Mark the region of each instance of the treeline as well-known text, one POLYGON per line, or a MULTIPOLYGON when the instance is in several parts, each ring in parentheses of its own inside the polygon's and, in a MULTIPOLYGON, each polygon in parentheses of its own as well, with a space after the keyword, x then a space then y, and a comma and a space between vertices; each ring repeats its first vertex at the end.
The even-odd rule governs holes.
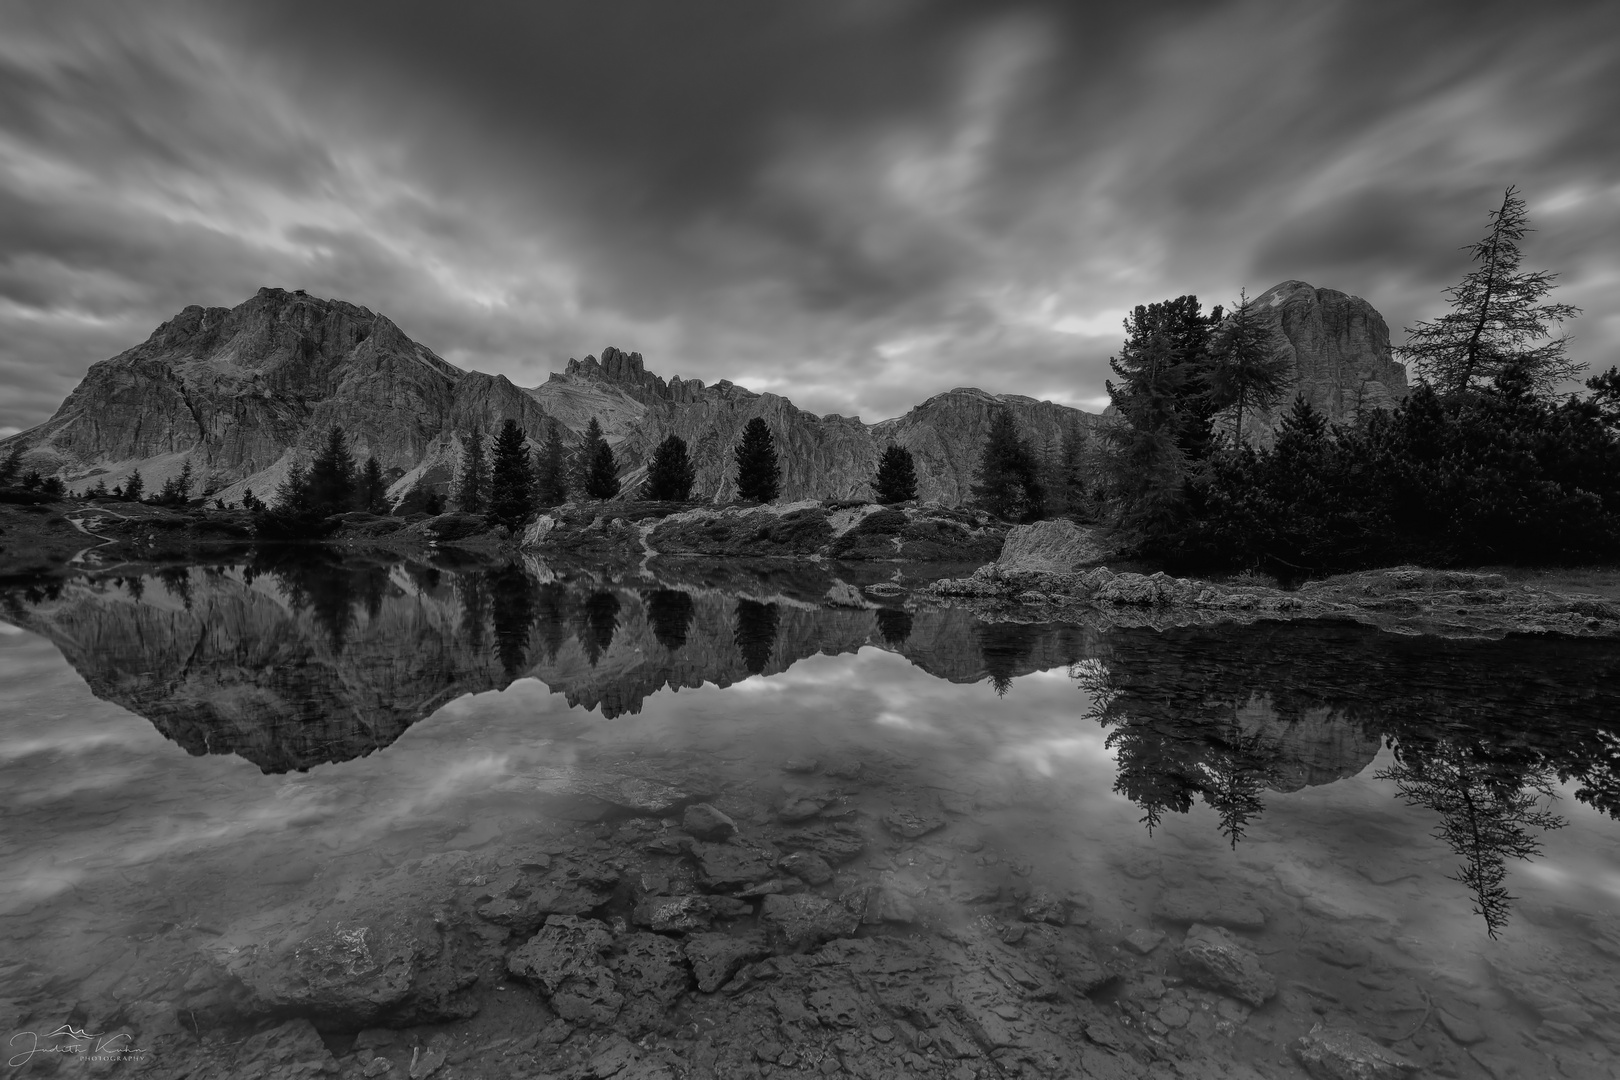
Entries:
POLYGON ((1412 393, 1392 410, 1367 408, 1332 424, 1301 396, 1292 401, 1268 445, 1252 443, 1243 420, 1276 407, 1293 375, 1258 328, 1246 296, 1230 313, 1203 313, 1192 295, 1138 307, 1126 321, 1127 336, 1108 386, 1116 415, 1105 424, 1094 461, 1104 518, 1145 555, 1185 566, 1252 568, 1291 577, 1407 561, 1435 564, 1607 560, 1620 555, 1620 374, 1614 369, 1586 381, 1586 394, 1559 392, 1578 371, 1556 330, 1578 310, 1546 301, 1556 275, 1522 271, 1518 243, 1528 229, 1523 199, 1510 187, 1482 240, 1470 248, 1475 268, 1447 292, 1449 311, 1409 329, 1398 353, 1419 377, 1412 393))

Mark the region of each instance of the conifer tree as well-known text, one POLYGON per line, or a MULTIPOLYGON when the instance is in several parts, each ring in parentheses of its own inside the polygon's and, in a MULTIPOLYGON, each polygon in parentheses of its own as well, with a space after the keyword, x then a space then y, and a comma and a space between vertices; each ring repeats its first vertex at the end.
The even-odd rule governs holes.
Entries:
POLYGON ((697 471, 689 456, 686 441, 671 433, 656 449, 649 464, 647 477, 643 489, 643 497, 650 500, 685 500, 689 498, 697 471))
POLYGON ((464 448, 456 494, 457 508, 463 512, 476 514, 484 512, 488 494, 489 478, 481 428, 475 427, 464 448))
POLYGON ((144 481, 138 470, 133 470, 125 480, 123 487, 123 496, 126 501, 140 502, 144 491, 144 481))
POLYGON ((359 478, 356 502, 358 508, 367 512, 380 515, 387 515, 391 509, 387 495, 387 483, 377 459, 373 456, 369 456, 359 478))
POLYGON ((534 478, 526 443, 526 432, 514 420, 507 418, 493 446, 488 520, 514 530, 522 527, 534 510, 534 478))
POLYGON ((1293 373, 1289 358, 1273 345, 1270 333, 1244 291, 1240 291, 1240 302, 1211 335, 1208 377, 1209 391, 1214 406, 1219 410, 1231 409, 1233 445, 1241 443, 1244 413, 1266 412, 1279 401, 1293 373))
POLYGON ((1567 335, 1552 337, 1553 327, 1575 317, 1580 310, 1567 304, 1543 303, 1558 274, 1520 271, 1522 256, 1517 245, 1528 231, 1526 208, 1515 187, 1508 187, 1500 208, 1490 212, 1491 228, 1485 237, 1468 248, 1477 267, 1446 293, 1452 310, 1437 319, 1422 321, 1407 330, 1408 340, 1395 351, 1402 359, 1413 363, 1421 377, 1445 397, 1486 388, 1512 367, 1523 368, 1536 395, 1549 398, 1559 382, 1574 377, 1583 366, 1567 357, 1567 335))
POLYGON ((4 459, 0 459, 0 487, 7 486, 15 481, 20 471, 24 448, 22 442, 15 443, 4 459))
POLYGON ((548 421, 546 438, 540 450, 536 452, 535 471, 535 502, 538 507, 544 509, 560 505, 567 500, 569 493, 569 483, 566 452, 559 425, 555 419, 548 421))
POLYGON ((193 475, 190 460, 184 462, 180 473, 165 480, 156 501, 167 506, 180 506, 189 501, 193 475))
POLYGON ((1218 306, 1206 317, 1196 296, 1187 295, 1134 308, 1124 322, 1127 337, 1119 356, 1110 359, 1110 366, 1120 382, 1106 384, 1115 406, 1123 412, 1122 400, 1144 394, 1156 398, 1153 408, 1163 411, 1170 435, 1187 461, 1201 460, 1209 450, 1216 406, 1209 393, 1210 356, 1208 347, 1211 328, 1223 319, 1223 310, 1218 306))
POLYGON ((971 490, 975 504, 1003 520, 1029 521, 1038 518, 1043 510, 1044 499, 1034 455, 1028 441, 1020 436, 1010 413, 1005 407, 997 407, 992 414, 990 429, 971 490))
POLYGON ((346 436, 340 426, 334 425, 329 430, 324 447, 309 468, 306 478, 308 512, 313 516, 324 517, 347 512, 353 508, 356 488, 355 465, 352 455, 348 449, 346 436))
POLYGON ((891 442, 881 456, 878 469, 871 484, 876 501, 884 505, 917 499, 917 479, 914 460, 910 451, 891 442))
POLYGON ((577 458, 577 468, 579 485, 587 496, 601 500, 611 498, 618 494, 620 486, 617 476, 617 462, 597 419, 593 416, 589 422, 577 458))
POLYGON ((733 451, 737 470, 735 479, 738 498, 745 501, 771 502, 780 494, 781 471, 771 431, 763 419, 755 417, 745 426, 742 438, 733 451))

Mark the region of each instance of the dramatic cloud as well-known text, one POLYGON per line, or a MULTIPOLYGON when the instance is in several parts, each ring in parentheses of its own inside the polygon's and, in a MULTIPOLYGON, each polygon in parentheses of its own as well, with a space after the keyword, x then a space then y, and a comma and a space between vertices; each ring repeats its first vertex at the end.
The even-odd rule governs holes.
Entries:
POLYGON ((731 0, 449 5, 422 2, 78 5, 57 0, 0 15, 0 435, 43 420, 92 363, 133 345, 186 304, 233 305, 270 283, 370 305, 452 361, 534 384, 567 360, 612 344, 642 351, 654 370, 784 392, 808 408, 879 418, 958 384, 1096 406, 1128 306, 1192 291, 1214 304, 1292 277, 1366 296, 1399 328, 1434 311, 1505 185, 1520 184, 1538 230, 1525 249, 1531 265, 1563 271, 1559 299, 1582 306, 1574 352, 1597 368, 1620 360, 1620 146, 1610 130, 1620 107, 1620 12, 1611 4, 1386 3, 1101 5, 850 0, 784 5, 731 0))

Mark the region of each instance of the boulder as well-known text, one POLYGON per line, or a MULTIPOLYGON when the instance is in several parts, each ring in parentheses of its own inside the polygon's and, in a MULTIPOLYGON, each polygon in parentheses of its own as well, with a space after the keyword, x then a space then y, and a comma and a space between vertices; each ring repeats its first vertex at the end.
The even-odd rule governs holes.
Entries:
POLYGON ((243 1042, 236 1052, 234 1076, 262 1076, 266 1080, 304 1080, 325 1074, 337 1074, 340 1066, 312 1023, 306 1019, 294 1019, 254 1035, 243 1042))
POLYGON ((602 960, 614 943, 608 927, 597 920, 554 914, 535 937, 509 954, 506 967, 511 975, 537 985, 549 997, 554 1010, 564 1019, 576 1022, 609 1023, 625 1003, 613 975, 602 960))
POLYGON ((765 897, 760 918, 778 951, 798 951, 838 937, 853 936, 860 923, 861 913, 851 910, 842 903, 812 894, 801 893, 792 895, 773 895, 765 897))
POLYGON ((1224 928, 1198 924, 1191 927, 1175 955, 1186 978, 1196 985, 1226 993, 1257 1008, 1276 994, 1275 978, 1262 967, 1257 957, 1224 928))
POLYGON ((742 846, 737 844, 695 842, 692 846, 692 854, 698 860, 701 884, 708 889, 733 890, 774 877, 776 854, 774 850, 742 846))
POLYGON ((1044 573, 1069 573, 1110 556, 1110 549, 1102 540, 1098 530, 1066 520, 1047 520, 1013 527, 1008 533, 996 565, 1004 571, 1032 571, 1044 573))
POLYGON ((688 806, 683 815, 683 829, 700 840, 717 841, 724 840, 737 833, 737 825, 733 819, 708 803, 697 803, 688 806))
POLYGON ((743 934, 706 933, 691 935, 684 944, 684 953, 691 966, 700 992, 712 993, 729 980, 744 963, 768 956, 769 952, 764 934, 755 931, 743 934))
POLYGON ((1308 1034, 1299 1038, 1290 1049, 1313 1080, 1377 1080, 1399 1077, 1416 1070, 1418 1066, 1369 1038, 1353 1031, 1316 1023, 1308 1034))

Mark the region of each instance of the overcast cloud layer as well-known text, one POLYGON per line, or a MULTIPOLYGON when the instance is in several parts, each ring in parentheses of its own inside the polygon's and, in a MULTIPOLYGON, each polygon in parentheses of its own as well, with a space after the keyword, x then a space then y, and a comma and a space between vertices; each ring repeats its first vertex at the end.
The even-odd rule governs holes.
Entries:
POLYGON ((449 3, 9 4, 0 6, 0 436, 46 419, 91 363, 133 346, 186 304, 233 306, 267 283, 367 304, 452 361, 533 386, 568 360, 612 345, 643 352, 652 370, 782 392, 808 409, 881 418, 958 384, 1097 407, 1127 307, 1192 291, 1212 305, 1293 277, 1367 297, 1399 329, 1436 311, 1507 183, 1521 186, 1533 217, 1526 266, 1562 271, 1557 298, 1582 307, 1572 352, 1599 370, 1620 358, 1620 4, 1375 3, 979 4, 876 0, 449 3))

